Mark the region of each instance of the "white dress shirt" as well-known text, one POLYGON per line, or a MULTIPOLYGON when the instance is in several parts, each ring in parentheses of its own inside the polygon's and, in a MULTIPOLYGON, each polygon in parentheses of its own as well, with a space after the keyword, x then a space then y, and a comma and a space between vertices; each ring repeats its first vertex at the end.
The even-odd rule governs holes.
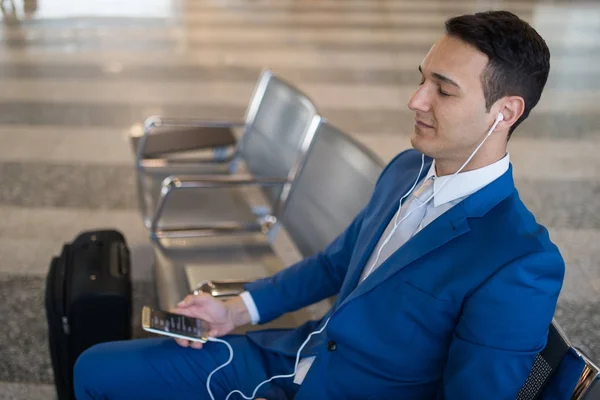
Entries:
MULTIPOLYGON (((425 178, 415 187, 415 191, 405 199, 383 233, 366 264, 358 284, 363 282, 380 265, 405 242, 404 238, 416 234, 441 215, 473 193, 481 189, 501 176, 509 169, 510 160, 508 152, 502 159, 490 165, 478 169, 460 173, 453 177, 452 175, 437 177, 434 160, 425 178), (413 194, 417 192, 422 184, 429 179, 433 179, 433 189, 434 197, 427 205, 423 206, 424 210, 423 217, 419 216, 420 224, 417 220, 417 226, 408 226, 409 217, 402 221, 403 216, 413 200, 413 194), (394 227, 395 221, 401 221, 390 239, 377 260, 377 254, 380 248, 394 227), (448 179, 452 179, 450 183, 444 184, 448 179), (411 231, 407 236, 406 231, 411 231)), ((247 292, 243 292, 240 296, 248 309, 253 324, 257 324, 260 320, 260 315, 251 295, 247 292)), ((294 382, 301 385, 315 357, 308 357, 300 360, 294 382)))

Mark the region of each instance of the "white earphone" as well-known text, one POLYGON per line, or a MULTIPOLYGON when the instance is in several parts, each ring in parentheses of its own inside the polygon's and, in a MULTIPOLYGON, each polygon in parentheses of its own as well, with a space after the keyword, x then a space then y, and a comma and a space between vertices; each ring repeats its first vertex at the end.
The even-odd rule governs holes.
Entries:
POLYGON ((492 127, 491 131, 492 133, 498 123, 504 120, 504 115, 502 113, 498 113, 497 117, 496 117, 494 125, 492 127))

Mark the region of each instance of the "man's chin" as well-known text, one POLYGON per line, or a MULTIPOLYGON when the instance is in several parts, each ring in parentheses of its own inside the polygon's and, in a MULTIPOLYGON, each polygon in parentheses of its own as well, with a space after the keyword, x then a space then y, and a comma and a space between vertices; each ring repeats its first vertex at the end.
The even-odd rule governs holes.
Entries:
POLYGON ((410 141, 413 148, 421 152, 424 146, 424 138, 417 132, 415 130, 411 136, 410 141))
POLYGON ((410 139, 411 145, 414 149, 421 153, 431 157, 430 153, 431 151, 431 142, 429 146, 428 145, 428 139, 425 137, 421 135, 416 132, 413 132, 410 139))

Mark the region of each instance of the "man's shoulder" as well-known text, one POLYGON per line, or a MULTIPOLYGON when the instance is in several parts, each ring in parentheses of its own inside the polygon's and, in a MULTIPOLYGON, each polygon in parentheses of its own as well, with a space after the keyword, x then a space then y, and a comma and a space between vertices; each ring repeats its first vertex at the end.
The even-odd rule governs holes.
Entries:
POLYGON ((560 253, 559 249, 551 239, 548 230, 543 224, 539 222, 534 214, 524 203, 516 190, 513 193, 500 202, 497 206, 492 208, 480 221, 488 226, 492 226, 496 237, 502 237, 504 243, 511 243, 516 246, 522 248, 527 248, 533 253, 560 253))
POLYGON ((479 263, 481 273, 480 278, 469 292, 469 296, 480 287, 490 287, 494 290, 499 290, 505 287, 511 287, 510 291, 515 291, 515 282, 519 282, 521 289, 537 287, 540 294, 545 290, 552 290, 552 300, 554 295, 554 288, 561 283, 564 277, 565 261, 558 246, 552 241, 548 229, 536 220, 534 215, 521 200, 516 191, 504 199, 482 216, 469 219, 471 241, 469 245, 473 250, 471 257, 474 263, 479 263), (527 281, 530 286, 524 285, 523 280, 527 281))

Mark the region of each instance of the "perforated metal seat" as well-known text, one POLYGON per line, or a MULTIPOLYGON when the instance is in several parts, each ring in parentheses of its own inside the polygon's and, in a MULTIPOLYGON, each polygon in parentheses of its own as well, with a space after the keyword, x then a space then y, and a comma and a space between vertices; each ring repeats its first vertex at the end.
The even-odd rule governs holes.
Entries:
POLYGON ((292 187, 280 221, 303 256, 308 257, 323 249, 335 239, 352 221, 368 202, 384 165, 382 160, 362 144, 325 121, 320 127, 310 148, 299 175, 292 187))
MULTIPOLYGON (((305 139, 310 125, 317 112, 313 102, 295 87, 266 70, 262 74, 255 88, 244 122, 215 122, 157 117, 151 117, 146 122, 143 136, 132 141, 136 147, 136 160, 139 203, 146 227, 150 228, 165 181, 170 175, 201 174, 207 177, 217 177, 218 187, 232 187, 240 184, 261 186, 266 202, 260 210, 270 210, 279 200, 284 186, 306 149, 305 139), (210 156, 193 152, 216 148, 216 153, 210 156), (235 138, 233 132, 236 127, 243 130, 239 141, 235 138), (267 185, 257 182, 257 178, 270 178, 271 183, 267 185), (227 145, 233 148, 229 154, 222 151, 227 145)), ((193 225, 195 221, 191 220, 199 206, 213 204, 212 200, 205 202, 207 190, 186 191, 185 200, 175 201, 176 194, 171 200, 177 202, 177 207, 166 213, 159 225, 165 227, 178 225, 183 218, 193 225)), ((216 181, 204 186, 216 187, 216 181)))

